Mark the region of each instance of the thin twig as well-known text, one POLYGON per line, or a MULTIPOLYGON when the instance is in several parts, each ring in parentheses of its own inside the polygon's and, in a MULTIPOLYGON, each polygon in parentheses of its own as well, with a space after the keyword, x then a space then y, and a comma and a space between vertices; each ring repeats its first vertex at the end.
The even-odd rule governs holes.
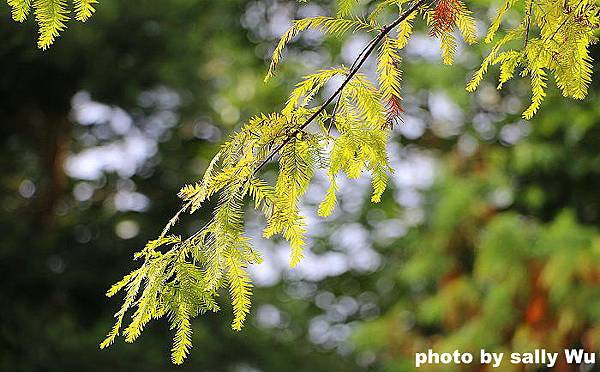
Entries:
POLYGON ((178 211, 168 222, 163 229, 158 239, 162 239, 178 221, 182 213, 192 206, 193 202, 193 200, 188 201, 183 207, 181 207, 178 211))
POLYGON ((527 7, 525 18, 526 16, 526 31, 524 44, 524 48, 526 48, 528 44, 530 30, 531 22, 531 16, 532 10, 533 0, 529 0, 528 5, 528 9, 527 7))
POLYGON ((258 166, 253 173, 256 173, 267 163, 286 145, 316 119, 319 115, 323 113, 328 105, 338 96, 354 76, 358 72, 365 62, 385 36, 413 13, 430 0, 419 0, 410 8, 402 14, 395 20, 383 28, 380 34, 375 37, 369 45, 362 57, 359 55, 355 61, 358 61, 353 69, 349 73, 338 89, 321 105, 319 109, 315 112, 299 127, 287 136, 258 166))

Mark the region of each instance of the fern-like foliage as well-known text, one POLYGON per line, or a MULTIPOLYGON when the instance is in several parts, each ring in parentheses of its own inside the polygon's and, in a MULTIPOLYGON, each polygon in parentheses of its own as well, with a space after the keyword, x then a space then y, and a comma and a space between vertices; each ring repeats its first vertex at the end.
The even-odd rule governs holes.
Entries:
POLYGON ((275 70, 282 58, 282 53, 289 42, 301 32, 310 29, 318 30, 330 35, 339 36, 350 31, 355 32, 361 30, 376 31, 377 27, 374 23, 370 23, 357 18, 353 19, 321 16, 317 16, 294 21, 292 26, 281 38, 272 55, 270 67, 265 78, 265 82, 274 76, 275 70))
POLYGON ((340 17, 344 17, 350 15, 352 12, 353 8, 357 5, 358 1, 356 0, 339 0, 337 3, 337 16, 340 17))
MULTIPOLYGON (((66 23, 69 19, 70 10, 66 0, 7 0, 8 5, 12 8, 12 18, 18 22, 24 22, 27 18, 33 8, 35 19, 39 29, 38 48, 47 49, 55 40, 66 27, 66 23)), ((91 17, 95 10, 96 0, 73 0, 73 8, 76 20, 83 22, 87 21, 91 17)))
MULTIPOLYGON (((266 78, 272 77, 287 45, 303 30, 314 29, 338 37, 348 32, 366 32, 374 37, 350 67, 342 66, 321 70, 307 76, 295 86, 281 111, 252 118, 227 140, 210 163, 200 181, 183 187, 178 194, 184 205, 166 225, 158 238, 150 242, 133 257, 141 262, 140 267, 127 275, 107 292, 108 297, 124 291, 123 305, 115 315, 115 324, 100 347, 108 347, 122 333, 126 342, 134 342, 150 320, 167 316, 174 331, 172 361, 181 364, 191 348, 192 319, 203 312, 220 310, 216 298, 225 291, 231 299, 234 330, 241 330, 251 307, 252 284, 246 268, 261 261, 260 255, 245 233, 244 221, 246 209, 255 208, 266 220, 263 232, 265 239, 279 235, 290 244, 290 266, 295 266, 302 260, 305 243, 306 224, 301 212, 301 201, 317 171, 327 173, 330 183, 317 212, 323 218, 331 215, 336 208, 340 174, 352 180, 368 174, 372 184, 372 203, 381 200, 391 173, 386 148, 392 125, 402 114, 402 50, 408 43, 418 19, 422 17, 431 37, 439 38, 443 63, 452 64, 459 41, 457 34, 468 44, 476 42, 475 21, 471 12, 462 0, 439 0, 410 2, 406 0, 377 0, 365 20, 353 17, 361 3, 353 0, 338 0, 334 17, 322 16, 296 20, 275 48, 266 78), (210 199, 218 201, 211 218, 203 228, 186 238, 170 233, 183 213, 194 213, 210 199), (377 81, 373 82, 358 70, 368 57, 377 50, 377 81), (275 157, 276 179, 271 184, 261 177, 262 168, 275 157), (340 76, 344 83, 328 98, 322 96, 323 87, 340 76), (391 14, 396 17, 395 21, 382 21, 391 14), (131 314, 131 322, 124 324, 126 314, 131 314)), ((522 6, 527 9, 520 25, 505 32, 494 45, 467 87, 471 91, 476 89, 491 66, 500 65, 499 89, 517 73, 531 79, 532 103, 522 115, 530 119, 538 110, 546 94, 548 75, 553 74, 559 88, 565 96, 581 99, 585 96, 591 79, 591 63, 589 47, 599 26, 597 0, 562 1, 548 0, 504 0, 485 38, 490 44, 500 32, 503 17, 511 7, 522 6)), ((63 26, 64 0, 35 0, 58 5, 52 12, 43 11, 48 35, 55 35, 63 26)), ((93 1, 79 0, 76 4, 77 18, 84 20, 91 14, 93 1)), ((21 19, 29 3, 24 0, 10 0, 16 19, 21 19)))
POLYGON ((461 0, 437 0, 431 8, 426 11, 426 17, 429 28, 429 33, 431 37, 439 37, 443 63, 449 65, 453 64, 457 48, 457 41, 453 30, 458 29, 462 35, 466 43, 473 44, 477 41, 475 22, 471 12, 461 0))
POLYGON ((31 0, 7 0, 8 4, 12 10, 12 17, 15 21, 20 22, 25 21, 31 9, 31 0))
POLYGON ((386 36, 382 42, 378 58, 377 70, 379 79, 379 83, 383 100, 386 104, 388 113, 386 122, 391 125, 400 116, 403 111, 401 104, 401 78, 402 74, 400 68, 401 59, 398 51, 399 49, 398 40, 390 37, 386 36))
POLYGON ((74 0, 75 19, 79 21, 84 22, 88 20, 92 16, 95 11, 94 5, 98 2, 95 0, 74 0))
MULTIPOLYGON (((133 311, 132 321, 123 332, 126 342, 135 341, 148 321, 167 315, 175 331, 175 340, 172 352, 173 363, 182 362, 190 347, 191 332, 189 319, 203 312, 219 310, 216 301, 220 288, 227 288, 233 305, 232 329, 240 330, 249 311, 252 286, 246 267, 262 260, 244 233, 244 213, 248 205, 263 213, 267 221, 263 236, 268 237, 280 234, 291 246, 290 265, 295 267, 301 260, 305 243, 305 223, 300 211, 300 200, 307 190, 314 172, 319 168, 331 175, 333 190, 326 199, 335 205, 335 179, 341 170, 354 179, 364 172, 371 174, 374 188, 373 200, 378 201, 385 190, 389 169, 385 148, 389 132, 385 125, 386 112, 380 91, 362 74, 355 74, 344 91, 336 125, 340 135, 336 138, 330 136, 324 126, 329 118, 326 114, 319 115, 315 121, 319 130, 315 132, 301 131, 289 138, 317 109, 308 105, 307 98, 314 97, 325 83, 338 75, 347 76, 350 70, 342 66, 308 76, 292 93, 283 112, 253 118, 224 144, 207 169, 201 182, 181 188, 179 195, 184 201, 183 211, 195 212, 208 198, 217 197, 219 201, 211 220, 205 227, 186 239, 168 234, 180 215, 170 221, 157 239, 149 242, 134 258, 143 260, 141 267, 125 277, 107 292, 108 297, 125 290, 125 300, 122 307, 116 314, 116 324, 100 347, 108 347, 121 332, 125 313, 133 311), (273 149, 280 145, 278 178, 273 186, 258 177, 257 171, 273 149)), ((331 205, 327 211, 326 215, 334 211, 331 205)))
POLYGON ((483 79, 489 67, 493 65, 500 65, 499 89, 521 69, 520 76, 530 78, 532 94, 531 104, 523 113, 524 119, 531 119, 539 109, 546 95, 548 74, 552 74, 563 96, 578 99, 585 98, 592 76, 592 60, 589 53, 590 45, 597 42, 597 31, 600 26, 600 6, 596 0, 570 0, 564 1, 542 0, 530 1, 504 0, 488 31, 485 42, 492 43, 507 11, 514 6, 521 5, 525 8, 525 15, 521 24, 510 30, 495 44, 467 86, 467 90, 474 91, 483 79))

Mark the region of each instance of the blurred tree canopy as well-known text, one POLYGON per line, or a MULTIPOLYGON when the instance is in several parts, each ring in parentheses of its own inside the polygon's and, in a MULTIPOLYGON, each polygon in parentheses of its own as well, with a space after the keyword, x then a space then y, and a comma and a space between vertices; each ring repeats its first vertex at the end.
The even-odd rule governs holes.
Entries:
MULTIPOLYGON (((233 333, 222 316, 210 315, 194 321, 194 348, 183 369, 251 371, 312 370, 413 370, 414 352, 430 348, 441 351, 486 349, 501 351, 579 347, 597 351, 600 340, 598 298, 600 247, 600 167, 599 84, 595 80, 584 103, 566 102, 551 88, 549 101, 531 123, 520 119, 526 83, 516 83, 500 93, 485 81, 477 94, 469 95, 461 88, 480 59, 476 52, 460 52, 455 68, 444 67, 430 51, 424 30, 417 30, 423 37, 407 47, 404 63, 404 122, 395 126, 391 145, 391 163, 397 170, 380 205, 369 204, 368 180, 353 188, 346 182, 339 198, 340 210, 324 222, 309 221, 309 249, 306 266, 281 273, 256 288, 252 320, 240 334, 233 333)), ((281 32, 280 19, 313 14, 321 4, 298 4, 275 1, 199 1, 128 3, 104 0, 89 23, 73 25, 49 51, 36 50, 32 25, 5 23, 0 32, 2 144, 0 270, 7 280, 0 293, 0 369, 13 371, 128 370, 168 370, 169 332, 165 323, 152 324, 138 342, 100 351, 97 346, 111 322, 115 301, 105 301, 105 289, 129 269, 131 255, 162 227, 177 205, 176 194, 181 185, 197 179, 222 140, 222 134, 250 115, 282 105, 285 92, 309 66, 325 66, 348 53, 348 45, 332 39, 301 38, 281 76, 268 86, 261 85, 267 52, 281 32)), ((206 212, 195 221, 184 220, 183 232, 193 232, 209 217, 206 212)), ((324 191, 325 179, 307 194, 306 206, 319 204, 310 194, 324 191)), ((276 243, 259 242, 257 248, 270 252, 283 249, 276 243)), ((594 60, 600 57, 597 45, 593 47, 594 60)), ((266 260, 277 269, 277 259, 266 260)), ((562 363, 556 370, 571 370, 562 363)))

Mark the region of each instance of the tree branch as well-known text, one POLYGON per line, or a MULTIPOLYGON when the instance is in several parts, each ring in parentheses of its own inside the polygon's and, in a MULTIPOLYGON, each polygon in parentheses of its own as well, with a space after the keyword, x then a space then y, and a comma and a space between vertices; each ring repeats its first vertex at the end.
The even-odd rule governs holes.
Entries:
MULTIPOLYGON (((268 155, 255 169, 252 174, 253 176, 268 163, 279 151, 317 118, 320 114, 324 112, 327 106, 332 103, 363 65, 378 45, 384 38, 388 34, 396 27, 422 6, 432 0, 419 0, 412 6, 392 22, 383 28, 380 33, 367 44, 359 54, 351 66, 350 71, 346 78, 334 93, 299 127, 291 133, 274 149, 268 155)), ((170 221, 166 225, 163 229, 160 238, 164 237, 177 222, 181 214, 191 207, 193 201, 189 201, 182 207, 178 211, 170 221)), ((190 239, 188 238, 184 243, 190 239)))
POLYGON ((371 41, 359 55, 353 64, 355 66, 350 71, 346 78, 334 93, 321 105, 319 109, 315 112, 299 127, 294 131, 266 157, 258 166, 254 171, 254 175, 267 163, 287 144, 317 118, 320 114, 324 112, 326 108, 341 92, 363 65, 378 45, 388 33, 405 20, 413 13, 430 0, 420 0, 402 14, 395 20, 383 28, 379 34, 371 41))

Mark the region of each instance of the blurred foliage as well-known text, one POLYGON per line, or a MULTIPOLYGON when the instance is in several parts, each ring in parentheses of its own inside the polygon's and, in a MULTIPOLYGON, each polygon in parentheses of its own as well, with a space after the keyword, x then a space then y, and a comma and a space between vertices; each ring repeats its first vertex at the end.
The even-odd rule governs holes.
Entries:
MULTIPOLYGON (((194 322, 194 347, 183 369, 209 371, 289 370, 340 371, 364 370, 413 371, 414 352, 428 349, 473 351, 482 347, 497 351, 526 351, 539 347, 554 349, 582 346, 591 351, 600 348, 598 293, 600 249, 600 125, 600 88, 596 78, 584 103, 565 102, 553 88, 543 109, 530 124, 519 120, 527 85, 516 81, 499 93, 485 81, 476 95, 468 95, 462 88, 480 59, 478 52, 459 52, 456 67, 443 67, 422 42, 407 46, 404 77, 405 122, 397 125, 394 143, 403 161, 425 156, 435 161, 435 184, 408 187, 399 182, 375 207, 368 202, 368 194, 356 190, 340 197, 341 211, 315 227, 310 245, 321 271, 327 271, 329 253, 349 253, 337 241, 350 232, 362 232, 382 260, 377 267, 365 270, 351 269, 310 279, 293 270, 274 283, 256 288, 252 321, 237 335, 221 317, 210 315, 194 322)), ((308 13, 313 5, 291 5, 273 1, 204 1, 196 0, 125 2, 103 0, 93 18, 84 25, 74 24, 49 51, 37 51, 32 25, 7 22, 0 28, 0 94, 3 98, 0 108, 0 270, 6 280, 0 291, 0 371, 169 370, 170 334, 165 323, 152 324, 138 342, 100 351, 97 346, 110 326, 116 303, 103 297, 107 287, 129 269, 131 257, 179 206, 175 196, 180 186, 197 179, 214 153, 222 132, 231 131, 239 120, 283 104, 284 93, 309 66, 327 67, 346 47, 333 40, 300 39, 280 74, 268 87, 261 84, 267 66, 263 58, 275 42, 267 22, 288 6, 308 13), (150 133, 169 116, 171 124, 154 137, 156 150, 129 175, 106 169, 94 180, 79 179, 62 171, 71 156, 93 148, 122 143, 131 131, 150 133), (105 119, 82 125, 75 120, 73 95, 85 90, 94 101, 126 111, 134 123, 125 134, 105 119), (144 194, 150 202, 144 210, 121 209, 117 200, 132 193, 144 194), (178 104, 165 106, 155 92, 177 92, 178 104)), ((419 178, 424 171, 396 168, 395 180, 419 178)), ((183 232, 199 227, 206 215, 184 223, 183 232)), ((597 45, 593 52, 596 61, 600 56, 597 45)), ((572 370, 561 364, 556 370, 572 370)), ((358 246, 358 238, 347 245, 358 246)))
MULTIPOLYGON (((531 351, 536 348, 559 351, 565 348, 584 348, 589 351, 598 351, 600 239, 600 156, 596 150, 600 139, 597 83, 588 103, 575 106, 555 102, 531 124, 514 123, 530 133, 515 143, 502 143, 502 133, 513 127, 514 116, 506 115, 489 129, 499 138, 479 141, 475 149, 461 149, 460 142, 444 153, 439 179, 431 190, 426 193, 426 214, 422 225, 386 247, 386 263, 382 275, 394 285, 389 293, 394 299, 386 298, 384 315, 360 326, 353 337, 358 349, 372 357, 374 369, 389 371, 413 371, 415 353, 432 349, 438 352, 466 351, 477 355, 482 348, 506 353, 531 351)), ((473 367, 436 365, 422 366, 421 370, 480 370, 476 363, 473 367)), ((473 126, 466 130, 469 136, 486 135, 477 125, 481 112, 473 118, 473 126)), ((569 371, 574 369, 559 358, 558 371, 569 371)), ((504 362, 502 370, 524 370, 504 362)), ((505 95, 496 104, 511 98, 505 95)))

